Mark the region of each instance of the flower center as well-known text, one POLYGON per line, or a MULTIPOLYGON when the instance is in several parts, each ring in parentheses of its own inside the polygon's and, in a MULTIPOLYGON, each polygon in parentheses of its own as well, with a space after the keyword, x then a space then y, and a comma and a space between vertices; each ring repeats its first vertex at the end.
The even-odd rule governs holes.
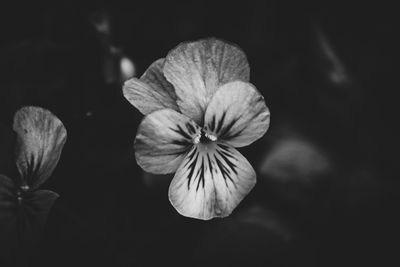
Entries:
POLYGON ((20 189, 17 192, 17 199, 19 204, 22 204, 22 202, 24 198, 24 196, 29 189, 29 186, 27 185, 22 185, 21 187, 20 185, 20 189))
POLYGON ((217 137, 211 134, 210 134, 203 129, 202 128, 200 133, 195 137, 194 142, 196 144, 200 143, 203 144, 209 144, 209 143, 217 141, 217 137))

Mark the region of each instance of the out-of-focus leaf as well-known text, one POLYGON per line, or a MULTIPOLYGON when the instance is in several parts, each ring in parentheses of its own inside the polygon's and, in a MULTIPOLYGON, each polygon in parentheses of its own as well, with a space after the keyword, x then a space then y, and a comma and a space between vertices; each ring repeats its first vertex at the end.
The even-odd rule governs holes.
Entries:
POLYGON ((195 252, 196 259, 198 259, 198 266, 291 266, 289 263, 297 260, 290 258, 283 257, 291 250, 292 237, 292 233, 284 219, 279 216, 274 212, 256 204, 246 209, 241 210, 232 217, 224 220, 206 230, 201 239, 197 244, 195 252))
POLYGON ((352 81, 352 79, 349 74, 347 70, 341 60, 336 53, 332 45, 329 41, 326 35, 320 27, 316 27, 316 39, 318 46, 319 56, 321 57, 318 59, 324 63, 321 63, 322 67, 322 71, 327 77, 332 84, 338 87, 348 86, 352 81))
POLYGON ((11 259, 17 245, 16 231, 17 221, 17 207, 16 188, 12 180, 9 178, 0 174, 0 252, 0 264, 8 264, 11 259))
POLYGON ((150 187, 155 186, 163 186, 168 187, 170 183, 173 178, 173 174, 166 174, 166 175, 147 173, 149 172, 143 172, 142 177, 143 181, 145 185, 150 187))
POLYGON ((61 121, 49 111, 38 107, 24 107, 15 113, 13 129, 17 132, 18 137, 17 144, 17 156, 16 163, 22 178, 22 185, 28 185, 31 189, 35 189, 41 185, 51 175, 59 160, 63 146, 66 140, 67 134, 66 130, 61 121))
POLYGON ((292 238, 292 234, 287 225, 280 217, 271 210, 264 208, 259 205, 254 205, 238 214, 237 223, 245 226, 254 227, 259 227, 263 228, 267 231, 269 231, 273 234, 280 237, 283 241, 288 241, 292 238))
POLYGON ((327 156, 315 145, 303 139, 291 137, 276 142, 276 143, 268 152, 268 153, 263 160, 260 167, 260 174, 270 179, 282 182, 287 182, 294 181, 302 183, 306 183, 311 182, 314 178, 330 169, 330 162, 327 156))
POLYGON ((3 174, 7 174, 11 177, 11 171, 15 164, 14 158, 9 155, 12 155, 15 147, 15 143, 14 132, 8 127, 0 122, 0 170, 3 174))
POLYGON ((0 263, 8 263, 20 260, 15 256, 21 253, 28 258, 31 253, 35 253, 35 246, 39 241, 47 218, 50 210, 58 196, 56 193, 46 190, 40 190, 32 192, 23 193, 18 196, 17 189, 12 180, 0 174, 0 259, 0 263))
POLYGON ((33 192, 29 192, 22 201, 19 211, 19 233, 21 236, 22 240, 26 246, 35 245, 39 240, 51 208, 54 204, 56 200, 59 196, 58 194, 49 190, 38 190, 33 192))

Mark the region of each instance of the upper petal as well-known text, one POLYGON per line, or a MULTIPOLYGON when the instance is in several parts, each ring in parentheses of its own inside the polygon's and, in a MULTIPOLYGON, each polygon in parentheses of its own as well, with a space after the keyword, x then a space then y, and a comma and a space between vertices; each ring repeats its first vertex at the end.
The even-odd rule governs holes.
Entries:
POLYGON ((206 220, 216 217, 225 217, 229 215, 254 186, 256 182, 256 174, 249 162, 234 148, 221 144, 202 145, 201 144, 192 148, 183 161, 176 173, 169 188, 169 197, 170 201, 177 211, 184 216, 206 220))
POLYGON ((168 81, 173 84, 177 97, 178 95, 177 103, 182 113, 195 120, 197 123, 202 124, 205 109, 212 96, 221 85, 231 81, 238 80, 248 81, 250 71, 247 59, 241 49, 236 46, 217 39, 211 38, 194 42, 182 43, 168 53, 164 66, 164 74, 168 81))
POLYGON ((133 78, 125 82, 123 88, 123 93, 126 99, 141 112, 145 115, 157 110, 168 108, 179 111, 176 101, 176 95, 173 87, 165 78, 162 71, 165 59, 161 58, 152 63, 140 79, 133 78))
POLYGON ((270 113, 266 105, 263 97, 254 86, 249 83, 239 81, 235 81, 221 86, 213 97, 207 108, 205 116, 205 126, 207 130, 213 133, 220 139, 222 139, 226 142, 235 147, 242 147, 250 144, 263 136, 269 127, 270 117, 270 113))
POLYGON ((23 186, 28 186, 34 189, 41 185, 52 173, 58 162, 67 136, 66 129, 60 120, 49 111, 38 107, 23 107, 15 113, 13 127, 17 134, 17 156, 16 163, 23 180, 23 186))
POLYGON ((193 139, 200 133, 200 128, 195 122, 183 115, 171 109, 163 109, 151 113, 145 117, 139 126, 136 137, 134 146, 135 154, 138 165, 142 167, 147 172, 159 174, 167 174, 175 171, 183 159, 184 155, 193 143, 193 139))

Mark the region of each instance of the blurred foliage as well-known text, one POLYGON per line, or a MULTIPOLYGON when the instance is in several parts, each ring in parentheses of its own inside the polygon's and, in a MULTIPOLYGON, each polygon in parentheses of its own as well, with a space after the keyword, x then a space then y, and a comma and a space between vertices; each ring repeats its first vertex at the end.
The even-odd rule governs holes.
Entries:
POLYGON ((47 6, 36 4, 20 9, 17 4, 1 11, 2 38, 0 50, 0 172, 8 175, 16 170, 9 158, 10 148, 15 136, 6 130, 11 124, 12 114, 22 105, 34 104, 52 110, 63 122, 70 136, 58 166, 46 187, 61 194, 49 216, 40 253, 31 259, 32 266, 158 266, 169 263, 178 266, 348 266, 374 265, 387 266, 396 258, 393 243, 398 241, 398 220, 396 215, 399 184, 397 177, 397 137, 394 133, 397 116, 395 91, 398 87, 394 55, 398 48, 395 9, 381 3, 367 4, 328 2, 311 5, 303 2, 289 5, 275 1, 246 2, 239 5, 196 1, 182 3, 160 2, 105 1, 101 4, 85 5, 64 4, 47 6), (125 56, 132 60, 139 76, 155 60, 164 55, 179 42, 213 36, 239 44, 248 56, 251 69, 251 81, 261 91, 272 114, 271 129, 257 144, 240 150, 258 171, 258 184, 228 219, 202 222, 185 218, 176 213, 166 197, 170 178, 146 176, 136 164, 133 153, 133 139, 141 116, 121 95, 121 79, 107 79, 104 73, 118 74, 118 60, 125 56), (105 13, 110 25, 108 34, 99 33, 93 23, 105 13))

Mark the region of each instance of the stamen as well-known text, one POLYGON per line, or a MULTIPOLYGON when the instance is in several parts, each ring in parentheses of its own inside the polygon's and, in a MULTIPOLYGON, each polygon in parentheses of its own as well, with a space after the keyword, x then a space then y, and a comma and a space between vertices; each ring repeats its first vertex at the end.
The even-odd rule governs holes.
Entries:
POLYGON ((193 139, 193 143, 196 144, 198 144, 200 141, 202 133, 201 135, 201 133, 199 134, 193 139))
POLYGON ((205 132, 205 137, 209 139, 209 140, 214 142, 217 141, 217 137, 213 135, 206 133, 205 132))
POLYGON ((29 190, 29 186, 27 185, 23 185, 20 187, 23 192, 25 192, 29 190))

